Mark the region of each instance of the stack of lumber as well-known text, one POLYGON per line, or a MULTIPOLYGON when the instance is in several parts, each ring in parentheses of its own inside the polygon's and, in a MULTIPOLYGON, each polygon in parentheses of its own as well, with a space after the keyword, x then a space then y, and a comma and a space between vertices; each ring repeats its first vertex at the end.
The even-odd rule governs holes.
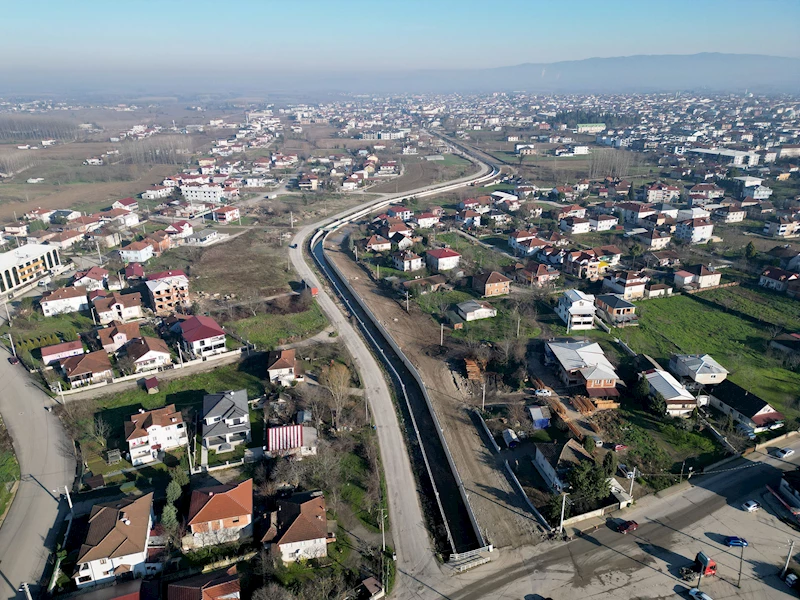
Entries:
POLYGON ((482 375, 482 371, 478 363, 473 359, 465 358, 465 366, 468 380, 473 381, 481 382, 483 379, 482 375))
POLYGON ((593 413, 596 409, 595 405, 592 401, 587 398, 583 396, 575 396, 571 398, 572 403, 579 412, 584 415, 588 415, 593 413))
POLYGON ((617 409, 620 405, 619 403, 611 400, 601 399, 594 399, 594 403, 597 409, 598 410, 617 409))
POLYGON ((564 406, 557 398, 548 397, 547 401, 551 409, 562 418, 562 420, 566 421, 568 420, 566 408, 564 406))

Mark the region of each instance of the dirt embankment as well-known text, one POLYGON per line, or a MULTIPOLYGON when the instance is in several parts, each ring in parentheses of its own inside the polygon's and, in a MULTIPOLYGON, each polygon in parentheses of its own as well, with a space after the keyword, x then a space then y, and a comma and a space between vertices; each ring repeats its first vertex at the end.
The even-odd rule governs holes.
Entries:
POLYGON ((361 268, 337 248, 329 248, 329 255, 336 263, 360 295, 364 299, 420 373, 444 430, 446 439, 481 528, 489 542, 498 547, 517 547, 534 542, 537 528, 533 517, 508 480, 501 458, 492 454, 466 409, 480 401, 463 393, 467 387, 458 385, 446 361, 447 351, 442 352, 439 343, 439 326, 427 315, 418 310, 412 302, 410 314, 406 313, 400 302, 386 294, 361 268))

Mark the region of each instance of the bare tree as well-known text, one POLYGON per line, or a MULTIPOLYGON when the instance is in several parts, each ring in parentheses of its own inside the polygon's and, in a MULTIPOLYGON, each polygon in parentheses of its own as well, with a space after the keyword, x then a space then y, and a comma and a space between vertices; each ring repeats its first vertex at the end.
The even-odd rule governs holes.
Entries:
POLYGON ((111 426, 101 417, 94 418, 91 435, 92 439, 103 447, 107 447, 107 439, 111 432, 111 426))
POLYGON ((323 370, 320 381, 330 393, 331 401, 330 405, 334 430, 338 429, 340 416, 345 407, 350 395, 350 388, 351 378, 350 371, 346 365, 334 361, 323 370))

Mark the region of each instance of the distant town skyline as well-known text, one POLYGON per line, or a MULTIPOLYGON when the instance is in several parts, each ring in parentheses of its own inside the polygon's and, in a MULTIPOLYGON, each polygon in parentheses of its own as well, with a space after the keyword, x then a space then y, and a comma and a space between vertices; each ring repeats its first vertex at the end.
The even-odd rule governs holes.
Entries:
POLYGON ((8 75, 68 71, 76 77, 97 72, 154 71, 163 75, 166 70, 196 71, 199 77, 250 68, 257 72, 318 71, 369 72, 384 69, 470 69, 642 54, 686 54, 713 52, 800 57, 800 3, 795 0, 765 0, 755 3, 738 0, 674 0, 666 5, 628 0, 600 2, 582 0, 560 3, 525 0, 503 0, 489 4, 472 0, 405 0, 397 5, 355 0, 296 0, 288 3, 235 0, 226 3, 142 0, 114 3, 85 0, 79 3, 44 0, 33 3, 13 3, 3 8, 4 32, 0 48, 9 61, 0 71, 8 75))

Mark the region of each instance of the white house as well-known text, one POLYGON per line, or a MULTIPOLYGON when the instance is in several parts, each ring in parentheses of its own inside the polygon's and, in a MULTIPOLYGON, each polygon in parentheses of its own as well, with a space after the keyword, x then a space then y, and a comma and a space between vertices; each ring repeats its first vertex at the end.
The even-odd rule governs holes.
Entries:
POLYGON ((618 225, 619 219, 613 215, 601 214, 602 215, 591 216, 589 219, 589 225, 591 230, 600 232, 605 231, 609 231, 618 225))
POLYGON ((705 385, 716 385, 725 380, 729 372, 708 354, 694 354, 692 355, 673 355, 670 360, 669 365, 669 370, 678 377, 690 379, 698 384, 705 385))
POLYGON ((167 226, 164 230, 170 237, 174 237, 179 239, 183 239, 191 235, 194 233, 192 224, 188 221, 183 220, 177 221, 167 226))
POLYGON ((43 294, 40 305, 45 316, 50 316, 87 310, 89 306, 88 302, 87 291, 84 287, 77 286, 61 288, 43 294))
POLYGON ((73 577, 78 588, 84 588, 98 584, 112 582, 118 577, 141 577, 158 572, 162 566, 160 562, 148 563, 147 556, 153 520, 152 504, 153 492, 137 497, 127 497, 108 503, 96 504, 92 507, 84 540, 80 547, 76 561, 76 570, 73 577))
POLYGON ((620 295, 626 300, 633 300, 643 298, 645 294, 645 287, 650 278, 644 272, 628 271, 617 271, 607 275, 604 279, 602 286, 604 290, 609 290, 620 295))
POLYGON ((594 329, 595 309, 595 296, 583 293, 579 290, 573 289, 565 292, 561 297, 556 308, 555 312, 567 325, 567 331, 594 329))
POLYGON ((285 386, 290 384, 298 378, 296 372, 297 361, 294 348, 271 353, 267 369, 268 375, 270 382, 280 384, 285 386))
POLYGON ((413 222, 417 224, 419 228, 425 229, 434 227, 436 225, 440 222, 440 218, 438 215, 431 213, 422 213, 418 215, 415 215, 412 219, 413 222))
POLYGON ((181 412, 176 410, 174 403, 162 408, 149 411, 141 409, 124 424, 125 438, 129 445, 129 452, 133 466, 151 463, 156 459, 159 451, 174 449, 188 444, 187 430, 185 426, 181 412))
POLYGON ((396 269, 403 271, 415 271, 423 268, 423 258, 410 251, 406 251, 404 252, 398 252, 392 255, 393 264, 396 269))
POLYGON ((143 314, 141 300, 141 294, 138 292, 130 294, 120 294, 113 292, 106 296, 98 296, 93 299, 92 303, 98 319, 101 324, 111 323, 113 321, 120 321, 124 322, 129 320, 143 318, 143 314))
POLYGON ((225 336, 225 332, 214 320, 209 317, 203 316, 193 316, 179 324, 181 334, 186 350, 198 357, 202 357, 221 353, 226 351, 225 336))
POLYGON ((200 202, 205 202, 220 203, 223 198, 223 189, 220 185, 203 183, 189 183, 191 184, 181 185, 180 189, 183 196, 189 203, 200 202))
POLYGON ((447 248, 436 248, 426 252, 426 261, 429 267, 435 271, 441 271, 450 270, 458 267, 461 257, 459 253, 447 248))
POLYGON ((296 494, 289 498, 278 501, 278 510, 270 514, 270 526, 262 541, 273 556, 279 556, 284 563, 291 563, 310 559, 327 557, 327 544, 334 541, 336 537, 328 532, 325 500, 322 491, 296 494))
POLYGON ((495 317, 498 311, 490 304, 484 301, 470 300, 457 304, 456 309, 459 316, 467 322, 495 317))
POLYGON ((146 337, 141 337, 130 340, 124 347, 124 352, 127 357, 133 361, 136 373, 156 369, 173 363, 169 349, 164 341, 158 338, 146 337))
POLYGON ((666 402, 666 413, 670 416, 688 417, 694 410, 697 406, 697 399, 668 372, 658 369, 652 369, 640 375, 646 379, 649 386, 650 394, 660 393, 666 402))
POLYGON ((559 224, 559 228, 564 231, 574 235, 588 233, 591 231, 590 222, 588 219, 576 217, 568 217, 561 220, 559 224))
POLYGON ((123 209, 129 211, 137 211, 139 207, 138 202, 135 198, 129 197, 115 201, 112 205, 112 209, 123 209))
POLYGON ((129 263, 133 262, 140 263, 144 263, 151 259, 154 255, 153 247, 148 243, 144 241, 136 241, 121 249, 119 251, 120 258, 124 261, 129 263))
POLYGON ((676 227, 675 236, 690 243, 695 244, 706 243, 712 238, 714 226, 707 218, 697 218, 679 222, 676 227))
POLYGON ((151 200, 161 199, 166 198, 170 196, 173 188, 171 187, 161 185, 157 185, 141 194, 142 199, 151 200))
POLYGON ((48 365, 53 363, 57 363, 62 359, 84 354, 83 344, 80 340, 76 340, 40 348, 43 364, 48 365))
POLYGON ((75 274, 74 285, 82 287, 89 291, 103 290, 106 286, 108 279, 109 272, 101 267, 94 266, 85 271, 78 272, 75 274))

